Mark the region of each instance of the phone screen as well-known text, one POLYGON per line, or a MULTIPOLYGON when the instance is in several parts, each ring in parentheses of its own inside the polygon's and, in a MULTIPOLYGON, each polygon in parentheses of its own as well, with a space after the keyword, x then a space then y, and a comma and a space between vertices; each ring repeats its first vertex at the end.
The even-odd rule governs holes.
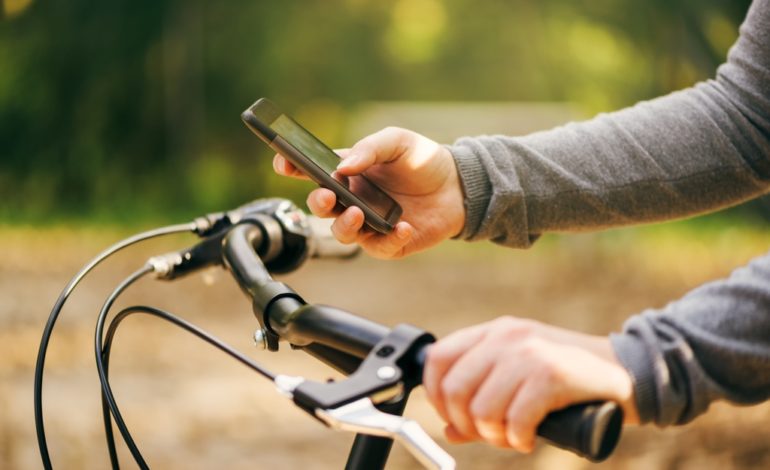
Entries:
POLYGON ((320 168, 351 191, 384 219, 387 219, 396 204, 387 194, 369 182, 366 178, 359 176, 346 177, 337 173, 336 168, 340 161, 340 157, 329 148, 292 119, 284 114, 282 114, 269 125, 273 130, 301 153, 310 159, 320 168))

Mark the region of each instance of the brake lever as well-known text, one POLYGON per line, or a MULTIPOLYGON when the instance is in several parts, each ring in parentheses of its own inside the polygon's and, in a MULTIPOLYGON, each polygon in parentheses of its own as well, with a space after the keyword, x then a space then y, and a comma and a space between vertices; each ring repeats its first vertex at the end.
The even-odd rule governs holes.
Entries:
POLYGON ((353 374, 341 381, 321 383, 294 376, 278 375, 273 381, 282 394, 290 398, 301 408, 332 429, 394 439, 400 441, 425 467, 441 470, 455 469, 455 460, 432 440, 417 422, 397 415, 386 413, 376 408, 375 404, 405 400, 411 390, 421 382, 421 369, 418 363, 417 356, 427 344, 434 341, 433 336, 418 328, 403 324, 397 326, 376 345, 353 374))
MULTIPOLYGON (((394 439, 402 443, 413 456, 427 468, 438 470, 454 470, 456 466, 455 460, 428 435, 416 421, 399 416, 383 412, 376 408, 371 398, 365 397, 335 408, 325 409, 318 408, 314 410, 315 417, 334 430, 351 432, 394 439)), ((275 378, 275 384, 281 394, 292 399, 294 391, 305 381, 302 377, 280 375, 275 378)))
POLYGON ((406 418, 386 413, 377 409, 369 398, 363 398, 356 401, 331 410, 317 410, 315 415, 333 429, 395 439, 402 443, 413 456, 427 468, 439 470, 455 470, 455 460, 428 435, 416 421, 406 418))

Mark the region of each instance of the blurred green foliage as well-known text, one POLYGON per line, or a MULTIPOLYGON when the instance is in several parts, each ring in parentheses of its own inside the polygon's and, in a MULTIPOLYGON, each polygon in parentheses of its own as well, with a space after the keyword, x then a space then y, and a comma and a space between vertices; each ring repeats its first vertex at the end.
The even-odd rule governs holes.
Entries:
POLYGON ((239 121, 239 113, 260 96, 269 96, 332 145, 350 145, 341 141, 346 120, 358 104, 372 100, 467 100, 570 101, 591 113, 621 107, 711 78, 735 37, 750 0, 481 0, 309 0, 204 2, 200 0, 64 1, 1 0, 3 16, 0 20, 0 220, 105 219, 115 221, 188 215, 232 206, 259 196, 288 194, 301 202, 308 186, 273 176, 270 166, 270 153, 239 121))

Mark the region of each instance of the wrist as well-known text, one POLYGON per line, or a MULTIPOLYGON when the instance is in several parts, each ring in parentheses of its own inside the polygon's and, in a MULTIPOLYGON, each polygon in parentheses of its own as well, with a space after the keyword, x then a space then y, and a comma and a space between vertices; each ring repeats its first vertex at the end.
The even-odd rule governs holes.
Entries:
POLYGON ((554 341, 561 343, 571 344, 579 347, 606 361, 609 367, 613 398, 622 408, 624 412, 624 423, 629 424, 640 424, 640 419, 634 389, 634 381, 631 374, 619 359, 608 337, 592 335, 567 330, 543 324, 538 324, 545 336, 554 341))
POLYGON ((619 359, 615 353, 608 337, 601 337, 601 345, 597 344, 599 353, 606 360, 611 363, 614 368, 615 372, 616 392, 618 403, 622 408, 624 412, 624 424, 640 424, 640 419, 634 392, 634 384, 632 376, 619 359))
POLYGON ((446 206, 448 208, 447 215, 447 220, 448 224, 447 231, 450 235, 450 239, 459 237, 465 228, 467 215, 461 181, 456 163, 448 149, 442 146, 442 150, 445 154, 445 159, 449 167, 448 176, 444 184, 443 192, 448 200, 446 206))
POLYGON ((473 239, 479 231, 492 195, 492 187, 487 174, 480 159, 475 155, 471 149, 460 145, 449 146, 443 147, 451 157, 454 172, 455 184, 460 203, 462 225, 453 237, 468 240, 473 239))

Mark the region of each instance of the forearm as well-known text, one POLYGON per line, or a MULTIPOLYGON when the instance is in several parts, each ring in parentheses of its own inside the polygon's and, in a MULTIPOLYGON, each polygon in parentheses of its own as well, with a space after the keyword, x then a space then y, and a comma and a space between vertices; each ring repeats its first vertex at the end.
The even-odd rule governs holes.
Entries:
POLYGON ((719 69, 716 80, 617 112, 598 116, 594 119, 523 137, 486 136, 460 139, 450 148, 456 160, 465 192, 466 226, 460 237, 467 239, 490 239, 510 246, 527 247, 540 233, 595 229, 688 216, 736 204, 764 193, 770 186, 770 37, 770 0, 756 0, 743 27, 741 38, 731 51, 728 62, 719 69))
POLYGON ((628 320, 622 333, 610 337, 618 358, 633 376, 636 401, 642 423, 652 421, 661 426, 686 423, 705 411, 712 401, 720 399, 746 404, 759 402, 770 398, 770 253, 733 273, 728 279, 704 285, 660 310, 650 310, 628 320))

